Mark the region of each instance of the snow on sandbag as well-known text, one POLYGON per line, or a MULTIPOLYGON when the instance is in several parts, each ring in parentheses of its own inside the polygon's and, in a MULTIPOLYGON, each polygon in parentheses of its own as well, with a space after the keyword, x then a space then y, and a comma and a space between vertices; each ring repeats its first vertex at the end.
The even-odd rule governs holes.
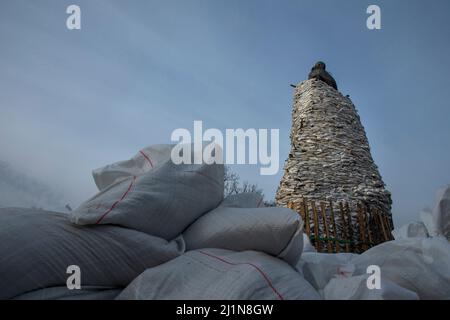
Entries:
POLYGON ((0 299, 12 298, 31 291, 49 287, 64 286, 70 274, 65 273, 70 265, 78 265, 81 270, 81 286, 99 286, 111 288, 123 288, 147 268, 155 266, 177 257, 184 252, 184 243, 181 237, 171 242, 130 229, 106 225, 86 227, 75 226, 69 222, 66 214, 28 209, 2 208, 0 214, 0 299))
POLYGON ((397 229, 395 229, 391 232, 394 237, 396 240, 406 238, 412 238, 416 237, 427 238, 428 236, 427 228, 423 222, 416 221, 407 224, 397 229))
POLYGON ((351 277, 338 277, 331 279, 329 283, 325 287, 323 291, 325 300, 418 300, 418 297, 416 293, 400 286, 388 280, 381 278, 381 284, 380 289, 368 289, 367 282, 369 274, 351 277))
POLYGON ((252 192, 246 192, 242 193, 230 195, 225 198, 220 205, 221 206, 225 207, 248 208, 253 208, 264 207, 263 197, 260 193, 252 192))
POLYGON ((173 144, 160 144, 158 145, 153 145, 142 149, 134 156, 128 160, 116 162, 94 170, 92 172, 94 180, 99 190, 102 190, 118 181, 128 177, 139 176, 167 161, 170 159, 171 151, 174 146, 173 144))
POLYGON ((334 254, 311 252, 304 252, 296 266, 296 268, 313 287, 321 293, 330 280, 337 275, 344 276, 351 276, 355 269, 355 267, 352 260, 359 255, 350 253, 338 253, 334 254))
POLYGON ((433 238, 410 238, 391 241, 380 244, 366 251, 352 260, 356 267, 354 275, 359 275, 366 274, 368 265, 378 265, 381 271, 381 277, 409 290, 417 293, 420 299, 450 299, 450 245, 446 239, 442 237, 435 237, 433 238))
POLYGON ((438 191, 436 204, 432 213, 434 219, 438 234, 445 236, 450 241, 450 184, 438 191))
POLYGON ((83 225, 114 224, 137 230, 169 240, 178 236, 186 227, 203 214, 217 207, 223 199, 224 177, 224 166, 217 164, 182 164, 176 165, 170 160, 160 166, 139 176, 128 177, 109 186, 84 203, 78 208, 70 213, 70 219, 74 224, 83 225))
POLYGON ((281 260, 260 252, 251 251, 239 252, 217 249, 201 249, 203 250, 188 251, 183 255, 160 266, 148 269, 138 277, 119 295, 118 299, 189 299, 202 300, 206 299, 227 300, 298 299, 302 300, 309 299, 320 299, 319 295, 309 283, 304 279, 290 266, 281 260))
POLYGON ((302 231, 303 223, 299 215, 290 209, 286 208, 273 207, 261 208, 240 208, 220 206, 204 215, 194 222, 183 234, 187 250, 191 250, 205 248, 217 248, 238 251, 252 250, 264 252, 271 255, 280 257, 289 263, 295 265, 301 255, 303 247, 303 235, 302 231))

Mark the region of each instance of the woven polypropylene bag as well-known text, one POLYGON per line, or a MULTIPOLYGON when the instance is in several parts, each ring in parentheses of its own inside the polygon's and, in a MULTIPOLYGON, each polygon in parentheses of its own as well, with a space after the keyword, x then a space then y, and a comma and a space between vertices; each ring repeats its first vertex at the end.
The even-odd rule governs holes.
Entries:
POLYGON ((71 264, 79 267, 81 272, 81 289, 85 286, 99 286, 109 288, 123 288, 146 269, 168 261, 182 254, 185 249, 182 237, 170 242, 163 239, 130 229, 107 225, 83 227, 74 225, 69 222, 66 214, 27 209, 2 208, 0 212, 0 299, 13 298, 24 293, 39 289, 52 287, 65 286, 68 278, 67 269, 71 264))
POLYGON ((204 249, 187 252, 183 255, 160 266, 148 269, 138 277, 119 295, 118 299, 199 299, 231 300, 242 299, 248 300, 275 299, 283 300, 288 299, 320 299, 319 295, 307 281, 287 263, 261 252, 249 251, 239 252, 217 249, 204 249))
POLYGON ((114 224, 137 230, 169 240, 175 238, 189 225, 203 214, 217 207, 223 199, 224 173, 223 165, 215 164, 183 164, 177 165, 169 161, 160 166, 139 176, 128 177, 109 186, 87 201, 74 211, 70 213, 70 218, 73 223, 83 225, 114 224))

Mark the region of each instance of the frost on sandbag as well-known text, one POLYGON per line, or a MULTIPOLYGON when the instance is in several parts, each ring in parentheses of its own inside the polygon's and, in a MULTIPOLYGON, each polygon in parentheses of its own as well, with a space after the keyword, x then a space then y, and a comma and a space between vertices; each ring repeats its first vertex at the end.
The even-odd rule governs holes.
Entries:
POLYGON ((293 300, 320 299, 319 295, 309 283, 304 279, 289 265, 281 260, 260 252, 250 251, 239 252, 217 249, 201 249, 203 250, 188 251, 183 255, 160 266, 148 269, 138 277, 119 295, 118 299, 181 299, 204 300, 208 299, 219 300, 293 300))

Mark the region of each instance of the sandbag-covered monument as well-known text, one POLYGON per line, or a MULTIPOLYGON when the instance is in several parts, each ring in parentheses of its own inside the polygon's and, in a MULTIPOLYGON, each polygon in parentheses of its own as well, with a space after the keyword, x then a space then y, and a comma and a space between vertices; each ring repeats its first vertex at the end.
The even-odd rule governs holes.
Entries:
POLYGON ((391 209, 391 194, 386 188, 378 169, 371 155, 368 139, 356 109, 349 97, 341 94, 337 89, 336 81, 325 69, 325 63, 319 61, 312 69, 307 80, 295 85, 292 113, 291 148, 284 167, 284 173, 276 194, 276 205, 289 207, 299 212, 305 222, 304 230, 309 236, 318 251, 330 252, 362 252, 375 245, 392 239, 391 232, 393 228, 391 209))

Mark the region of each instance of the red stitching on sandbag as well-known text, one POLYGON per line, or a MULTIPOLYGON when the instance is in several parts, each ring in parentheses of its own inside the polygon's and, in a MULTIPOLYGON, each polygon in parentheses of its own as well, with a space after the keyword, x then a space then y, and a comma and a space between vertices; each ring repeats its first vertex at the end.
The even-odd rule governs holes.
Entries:
POLYGON ((113 205, 97 220, 96 224, 99 224, 116 206, 118 204, 125 198, 131 189, 136 179, 136 176, 133 176, 133 179, 130 184, 128 188, 125 193, 124 193, 120 199, 113 203, 113 205))
POLYGON ((200 250, 197 251, 205 255, 216 259, 230 265, 249 265, 255 268, 263 277, 267 283, 268 285, 272 290, 278 297, 280 300, 284 300, 283 296, 279 293, 270 280, 266 274, 257 266, 253 264, 248 262, 240 263, 236 263, 230 262, 226 260, 225 259, 214 255, 200 250))
POLYGON ((150 156, 147 156, 142 150, 138 151, 141 153, 146 160, 150 163, 151 167, 152 169, 153 167, 153 163, 149 157, 150 156))

